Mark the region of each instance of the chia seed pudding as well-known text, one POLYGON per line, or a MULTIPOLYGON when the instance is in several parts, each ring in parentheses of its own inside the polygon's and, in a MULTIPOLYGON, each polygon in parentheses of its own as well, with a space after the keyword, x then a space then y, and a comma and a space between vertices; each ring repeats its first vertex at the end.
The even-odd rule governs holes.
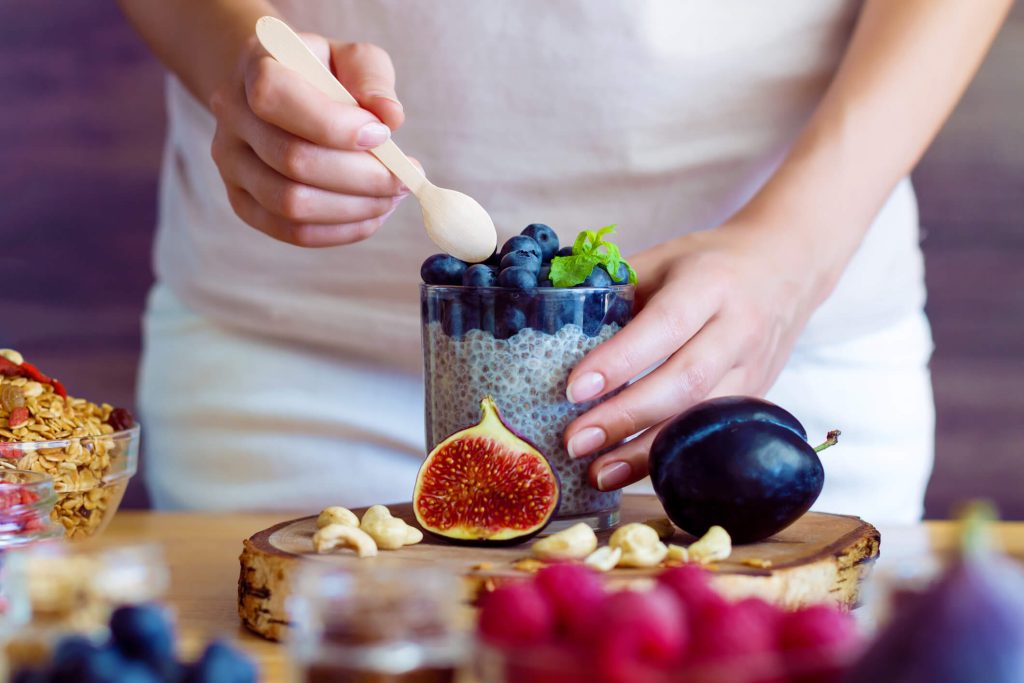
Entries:
POLYGON ((583 518, 593 525, 595 517, 609 518, 597 526, 614 523, 621 492, 599 492, 589 484, 587 473, 592 458, 570 459, 562 435, 571 422, 605 398, 575 405, 566 399, 566 381, 572 368, 591 350, 614 335, 628 321, 632 300, 632 287, 612 287, 601 289, 538 289, 530 291, 423 286, 423 339, 426 383, 425 424, 428 451, 454 433, 480 421, 480 401, 486 394, 493 397, 506 424, 546 456, 560 478, 561 498, 556 519, 583 518))

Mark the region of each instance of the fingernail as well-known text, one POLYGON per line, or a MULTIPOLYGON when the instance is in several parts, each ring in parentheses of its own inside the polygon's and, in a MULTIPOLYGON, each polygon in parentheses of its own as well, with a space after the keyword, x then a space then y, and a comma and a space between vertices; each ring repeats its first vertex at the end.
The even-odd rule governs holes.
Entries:
POLYGON ((614 490, 620 488, 628 483, 631 475, 631 466, 622 461, 609 464, 603 468, 598 472, 597 479, 598 489, 602 491, 614 490))
POLYGON ((356 140, 358 146, 366 148, 374 148, 386 142, 390 137, 390 129, 385 125, 378 123, 368 123, 361 128, 358 132, 356 140))
POLYGON ((581 375, 567 387, 567 396, 568 400, 574 403, 579 403, 595 397, 603 390, 605 383, 603 376, 597 373, 589 372, 581 375))
POLYGON ((604 430, 598 427, 588 427, 581 430, 570 439, 567 444, 567 448, 570 458, 577 458, 586 456, 600 448, 605 442, 606 438, 606 434, 604 430))

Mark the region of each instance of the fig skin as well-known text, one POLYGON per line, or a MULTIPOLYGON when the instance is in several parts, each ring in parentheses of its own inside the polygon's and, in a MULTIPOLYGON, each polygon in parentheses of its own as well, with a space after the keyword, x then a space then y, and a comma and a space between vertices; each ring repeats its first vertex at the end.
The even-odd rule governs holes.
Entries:
POLYGON ((445 542, 462 545, 504 546, 522 543, 539 534, 556 514, 560 501, 561 488, 557 473, 543 454, 532 444, 517 434, 503 421, 492 397, 486 395, 481 402, 481 421, 475 426, 459 431, 445 439, 432 449, 419 470, 413 494, 413 509, 417 520, 425 532, 445 542), (484 519, 487 514, 499 515, 502 508, 513 508, 512 514, 527 514, 528 499, 519 504, 515 498, 532 494, 541 497, 531 524, 501 527, 496 521, 484 519), (488 443, 492 451, 480 453, 475 457, 491 459, 490 467, 465 467, 473 464, 457 451, 461 443, 488 443), (530 476, 538 481, 525 492, 514 486, 517 466, 523 457, 529 458, 534 466, 530 476), (464 522, 445 528, 433 522, 440 515, 452 515, 464 522), (465 487, 466 477, 470 472, 482 475, 476 486, 465 487), (431 497, 448 501, 447 510, 431 506, 431 497), (438 477, 437 472, 447 466, 456 469, 448 477, 438 477), (451 489, 438 489, 439 484, 450 485, 451 489))
POLYGON ((713 399, 700 403, 672 420, 654 440, 650 454, 650 469, 653 487, 670 519, 682 529, 699 538, 713 525, 724 526, 736 544, 756 542, 781 531, 805 513, 819 496, 824 482, 824 471, 815 449, 807 443, 806 431, 794 416, 780 407, 758 398, 734 396, 713 399))

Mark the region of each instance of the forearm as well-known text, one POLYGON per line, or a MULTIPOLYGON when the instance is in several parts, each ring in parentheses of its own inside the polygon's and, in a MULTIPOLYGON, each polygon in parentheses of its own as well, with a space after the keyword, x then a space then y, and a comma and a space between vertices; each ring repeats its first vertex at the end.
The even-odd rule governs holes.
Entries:
POLYGON ((819 296, 826 297, 896 183, 910 172, 940 129, 976 71, 1012 4, 1011 0, 867 0, 845 57, 828 91, 778 170, 737 218, 741 221, 786 230, 799 247, 810 251, 823 266, 819 296))
POLYGON ((199 101, 206 104, 214 90, 229 77, 235 67, 243 45, 253 34, 256 21, 260 16, 277 13, 272 4, 265 0, 117 0, 122 11, 165 66, 177 75, 199 101))

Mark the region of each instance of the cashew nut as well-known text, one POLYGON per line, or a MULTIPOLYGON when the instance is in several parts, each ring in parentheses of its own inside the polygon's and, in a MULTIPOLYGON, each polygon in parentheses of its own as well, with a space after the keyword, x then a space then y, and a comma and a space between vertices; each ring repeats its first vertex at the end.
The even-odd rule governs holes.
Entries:
POLYGON ((704 564, 727 559, 730 555, 732 547, 731 538, 725 529, 717 525, 709 528, 707 532, 698 540, 688 547, 689 561, 704 564))
POLYGON ((654 529, 658 534, 660 540, 666 541, 672 538, 675 533, 675 527, 667 517, 661 518, 653 518, 644 521, 644 524, 654 529))
POLYGON ((16 365, 21 365, 24 361, 22 354, 12 349, 4 348, 0 350, 0 356, 12 363, 16 365))
POLYGON ((377 556, 377 545, 372 537, 357 527, 340 524, 330 524, 317 530, 313 537, 313 544, 318 553, 327 553, 337 548, 352 548, 360 558, 377 556))
POLYGON ((359 527, 359 519, 353 512, 346 508, 338 506, 332 506, 326 508, 321 511, 317 519, 317 528, 322 528, 331 524, 340 524, 346 526, 359 527))
POLYGON ((619 528, 612 535, 609 541, 609 546, 613 548, 620 548, 622 554, 617 566, 626 567, 654 567, 661 563, 666 557, 668 550, 658 537, 658 533, 651 527, 641 523, 630 523, 619 528))
POLYGON ((373 505, 365 512, 358 527, 371 536, 380 549, 393 550, 409 544, 416 543, 422 540, 422 532, 408 525, 404 520, 394 517, 386 506, 380 505, 373 505))
POLYGON ((538 540, 531 547, 532 554, 536 557, 547 560, 559 560, 584 559, 596 550, 598 543, 597 538, 592 528, 586 524, 581 522, 552 535, 538 540))
POLYGON ((597 570, 603 572, 610 571, 618 565, 622 555, 622 550, 618 547, 613 548, 609 546, 605 546, 595 550, 584 559, 584 564, 597 570))
POLYGON ((689 553, 686 547, 674 544, 669 544, 666 559, 673 562, 685 563, 689 562, 689 553))

